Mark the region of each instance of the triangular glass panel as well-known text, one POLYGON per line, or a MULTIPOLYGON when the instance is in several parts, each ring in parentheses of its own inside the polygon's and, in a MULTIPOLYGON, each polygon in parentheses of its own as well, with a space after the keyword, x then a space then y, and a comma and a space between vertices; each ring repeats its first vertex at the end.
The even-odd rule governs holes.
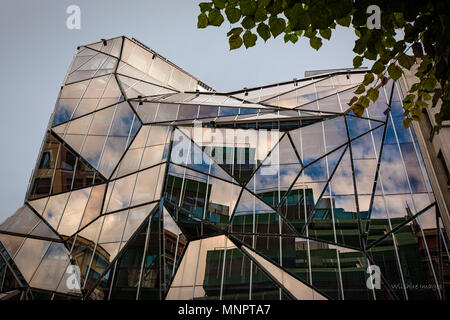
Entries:
POLYGON ((377 159, 380 154, 380 150, 382 143, 384 129, 384 125, 381 126, 368 133, 363 135, 356 139, 351 142, 353 159, 377 159))
POLYGON ((0 226, 0 231, 15 233, 23 235, 28 235, 39 223, 41 221, 37 215, 26 205, 25 205, 20 208, 12 215, 5 220, 0 226))
POLYGON ((336 118, 325 119, 325 121, 317 122, 307 126, 289 132, 292 138, 295 147, 304 165, 305 166, 329 152, 330 152, 340 147, 348 142, 344 118, 342 117, 334 117, 336 118))
POLYGON ((163 261, 164 269, 164 274, 162 286, 162 291, 167 292, 168 291, 173 278, 180 262, 183 254, 187 245, 187 239, 182 232, 165 207, 163 207, 163 229, 164 243, 163 241, 164 254, 160 257, 163 261))
POLYGON ((129 106, 126 101, 117 105, 98 111, 94 113, 70 122, 69 126, 64 134, 57 134, 64 140, 91 165, 99 170, 104 175, 109 177, 128 146, 141 126, 141 123, 129 106))
POLYGON ((309 223, 304 230, 312 238, 334 242, 356 248, 360 248, 360 219, 367 219, 367 215, 361 217, 362 213, 357 212, 356 202, 354 192, 353 178, 349 151, 348 148, 330 180, 330 183, 326 191, 316 206, 313 216, 309 219, 309 223))
POLYGON ((331 112, 340 113, 344 111, 345 106, 346 105, 342 106, 337 94, 332 94, 332 95, 325 97, 321 99, 317 100, 317 102, 319 105, 319 110, 325 112, 331 112))
POLYGON ((228 239, 224 235, 190 242, 166 297, 166 300, 184 299, 205 300, 215 299, 222 300, 241 300, 256 299, 261 300, 265 299, 272 300, 278 299, 285 294, 272 280, 228 239))
POLYGON ((91 78, 100 76, 111 73, 114 71, 117 64, 117 59, 108 55, 98 52, 93 57, 89 59, 84 63, 80 65, 74 70, 67 75, 65 84, 68 84, 84 80, 91 78))
POLYGON ((79 289, 73 288, 67 288, 70 286, 59 285, 61 279, 67 271, 68 267, 71 263, 69 253, 65 246, 61 243, 57 243, 53 242, 49 247, 42 259, 31 280, 28 284, 34 288, 51 291, 62 289, 61 293, 80 293, 79 289))
POLYGON ((52 242, 30 238, 27 238, 22 245, 18 251, 14 258, 14 262, 26 281, 29 283, 32 277, 52 242))
POLYGON ((131 173, 151 167, 167 160, 168 152, 170 143, 171 133, 172 131, 170 127, 145 125, 141 129, 118 165, 113 177, 114 179, 131 173))
POLYGON ((214 224, 200 218, 186 211, 167 201, 165 203, 167 210, 180 228, 189 241, 201 238, 208 237, 225 233, 214 225, 214 224))
POLYGON ((294 150, 287 134, 281 139, 279 144, 274 148, 255 173, 253 177, 245 187, 253 191, 273 206, 277 206, 283 195, 291 186, 300 172, 302 167, 294 150))
POLYGON ((376 122, 365 119, 352 116, 346 116, 345 118, 347 122, 349 133, 350 140, 351 139, 353 139, 364 134, 368 132, 373 128, 380 125, 381 123, 376 122))
POLYGON ((10 257, 13 258, 16 254, 18 250, 21 246, 25 239, 24 237, 14 236, 6 234, 0 234, 0 243, 3 245, 7 252, 10 257))
POLYGON ((288 195, 286 195, 280 208, 281 214, 300 232, 303 228, 306 222, 311 215, 321 196, 325 193, 329 175, 334 171, 337 164, 340 160, 347 147, 342 147, 336 151, 311 164, 304 168, 304 169, 293 185, 288 195))
POLYGON ((211 175, 233 183, 238 183, 229 174, 209 157, 198 145, 194 143, 178 129, 176 129, 173 136, 173 144, 171 154, 171 162, 183 166, 199 171, 205 174, 211 175))
POLYGON ((171 93, 175 93, 176 91, 167 88, 143 81, 136 79, 131 78, 121 75, 117 75, 117 78, 124 92, 127 99, 131 99, 141 97, 153 96, 158 95, 171 93))
POLYGON ((285 271, 251 250, 246 248, 245 246, 240 247, 244 253, 253 259, 258 262, 259 266, 268 274, 279 283, 283 286, 283 289, 290 293, 294 297, 299 300, 329 300, 317 291, 312 288, 301 282, 285 271))
POLYGON ((85 46, 88 48, 92 48, 93 49, 119 58, 123 41, 123 37, 117 37, 115 38, 114 38, 102 41, 89 45, 85 46))
POLYGON ((158 200, 160 199, 162 192, 162 187, 165 180, 166 164, 161 165, 150 168, 122 178, 109 182, 104 204, 103 209, 103 213, 113 212, 124 209, 128 207, 140 205, 158 200))
POLYGON ((268 205, 245 189, 244 189, 235 210, 230 226, 230 232, 237 233, 252 233, 275 234, 294 234, 292 227, 279 217, 278 213, 268 205))
POLYGON ((103 177, 99 174, 81 158, 79 157, 64 144, 60 143, 52 134, 48 133, 46 141, 42 149, 41 156, 30 186, 28 196, 28 200, 36 199, 41 197, 68 191, 82 187, 90 186, 95 184, 104 183, 103 177))
POLYGON ((115 78, 113 75, 108 75, 97 78, 69 85, 63 87, 55 109, 55 113, 52 124, 53 127, 69 120, 73 120, 89 113, 117 103, 124 100, 115 78))
POLYGON ((179 166, 171 165, 168 172, 168 176, 166 184, 165 196, 167 200, 189 212, 200 219, 208 221, 217 227, 225 230, 239 195, 241 188, 240 186, 226 182, 220 179, 193 171, 179 166))
POLYGON ((31 235, 33 236, 45 238, 57 240, 61 240, 61 238, 49 227, 45 221, 41 220, 39 223, 30 234, 31 235))

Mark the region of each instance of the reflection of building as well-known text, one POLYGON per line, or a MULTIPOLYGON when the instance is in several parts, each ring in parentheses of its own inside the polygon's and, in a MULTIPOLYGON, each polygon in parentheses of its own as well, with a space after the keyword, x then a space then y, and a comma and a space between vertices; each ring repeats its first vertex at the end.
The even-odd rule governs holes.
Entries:
POLYGON ((449 291, 448 238, 444 224, 447 211, 443 192, 429 167, 431 161, 418 128, 404 129, 402 121, 402 93, 397 83, 390 82, 380 90, 379 101, 371 104, 362 117, 355 116, 347 104, 364 78, 365 70, 332 70, 287 82, 220 94, 136 40, 119 37, 79 47, 59 95, 31 181, 24 206, 0 225, 0 296, 27 299, 334 299, 445 299, 449 291), (367 288, 368 265, 378 265, 381 275, 381 289, 367 288), (72 286, 69 277, 81 276, 81 287, 72 286), (80 267, 80 274, 69 275, 66 271, 69 266, 80 267))
POLYGON ((69 191, 73 189, 77 189, 88 185, 101 182, 100 178, 95 176, 95 172, 90 168, 81 160, 77 159, 74 153, 69 150, 66 146, 58 141, 53 135, 49 134, 42 150, 42 154, 39 160, 32 186, 30 188, 30 199, 37 198, 51 194, 56 194, 69 191))

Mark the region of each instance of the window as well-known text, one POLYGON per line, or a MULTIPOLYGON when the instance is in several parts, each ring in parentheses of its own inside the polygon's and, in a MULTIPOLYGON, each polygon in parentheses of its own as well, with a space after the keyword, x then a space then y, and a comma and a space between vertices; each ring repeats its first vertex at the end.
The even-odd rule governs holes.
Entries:
POLYGON ((49 178, 36 178, 33 185, 32 194, 36 195, 49 194, 50 190, 51 183, 51 179, 49 178))
POLYGON ((48 169, 50 168, 51 158, 51 153, 49 152, 44 152, 42 156, 41 161, 39 167, 39 169, 48 169))

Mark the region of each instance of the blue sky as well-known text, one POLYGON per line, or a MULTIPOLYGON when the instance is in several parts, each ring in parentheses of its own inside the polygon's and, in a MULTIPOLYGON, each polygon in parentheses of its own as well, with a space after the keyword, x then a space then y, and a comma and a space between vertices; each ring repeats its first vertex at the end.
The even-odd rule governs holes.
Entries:
POLYGON ((301 78, 306 70, 351 67, 353 56, 352 50, 356 36, 351 29, 338 28, 329 42, 325 42, 319 52, 311 48, 305 39, 294 44, 285 44, 281 36, 265 43, 260 39, 254 48, 229 51, 226 33, 231 27, 226 22, 219 28, 196 29, 199 1, 173 0, 85 0, 81 1, 51 0, 3 0, 0 15, 0 36, 2 43, 0 52, 1 82, 0 89, 2 100, 0 122, 2 161, 0 168, 0 223, 22 205, 32 170, 36 161, 45 130, 63 80, 77 46, 121 35, 135 38, 181 67, 218 91, 227 91, 301 78), (81 30, 69 30, 66 26, 66 8, 73 3, 81 8, 81 30))

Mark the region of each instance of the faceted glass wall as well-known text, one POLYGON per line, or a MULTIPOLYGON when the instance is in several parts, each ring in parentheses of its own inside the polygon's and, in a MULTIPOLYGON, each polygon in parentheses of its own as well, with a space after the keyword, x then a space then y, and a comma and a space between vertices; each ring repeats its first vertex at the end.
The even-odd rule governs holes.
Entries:
POLYGON ((289 299, 312 300, 343 299, 445 299, 450 285, 449 241, 414 132, 402 125, 402 88, 392 82, 381 89, 378 101, 367 109, 362 117, 356 117, 347 104, 364 77, 363 71, 337 72, 280 84, 228 93, 205 91, 199 81, 161 56, 137 42, 124 36, 79 47, 59 95, 35 168, 24 205, 0 225, 0 292, 17 292, 14 298, 31 299, 289 299))

